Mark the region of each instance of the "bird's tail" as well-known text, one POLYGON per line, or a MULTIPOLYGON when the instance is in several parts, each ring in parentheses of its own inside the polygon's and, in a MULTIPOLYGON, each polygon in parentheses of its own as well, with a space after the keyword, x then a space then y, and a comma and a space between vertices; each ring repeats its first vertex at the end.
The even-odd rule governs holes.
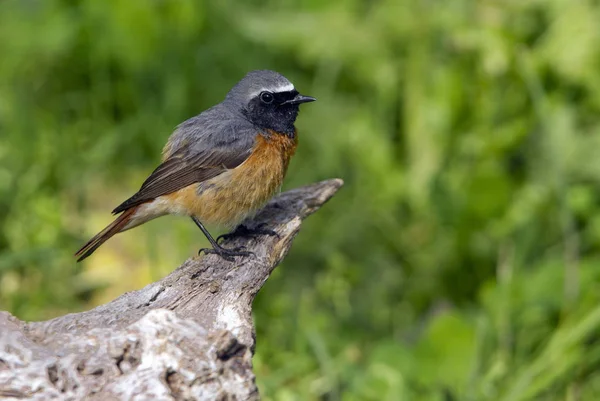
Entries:
POLYGON ((135 212, 137 208, 134 207, 125 211, 120 215, 110 224, 104 229, 92 238, 80 249, 76 252, 74 256, 79 256, 77 262, 80 262, 89 256, 106 241, 114 235, 123 230, 135 212))

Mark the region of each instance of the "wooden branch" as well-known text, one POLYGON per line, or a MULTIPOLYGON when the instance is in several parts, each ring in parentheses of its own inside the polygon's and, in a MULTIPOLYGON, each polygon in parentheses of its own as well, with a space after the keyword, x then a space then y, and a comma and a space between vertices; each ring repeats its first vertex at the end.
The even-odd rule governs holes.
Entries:
POLYGON ((251 307, 254 298, 273 270, 287 254, 304 218, 319 209, 344 184, 338 178, 281 193, 252 219, 244 224, 249 227, 274 230, 279 236, 239 237, 225 242, 226 247, 244 246, 255 254, 229 262, 214 254, 191 258, 165 278, 140 290, 124 294, 111 302, 86 312, 66 315, 44 322, 22 322, 6 312, 0 312, 0 395, 3 399, 138 400, 251 400, 259 398, 251 363, 255 343, 251 307))

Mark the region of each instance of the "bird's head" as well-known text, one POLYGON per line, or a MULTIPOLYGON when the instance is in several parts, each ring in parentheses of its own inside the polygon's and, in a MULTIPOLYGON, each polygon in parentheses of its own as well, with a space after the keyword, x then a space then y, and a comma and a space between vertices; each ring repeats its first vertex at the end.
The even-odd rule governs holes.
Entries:
POLYGON ((253 123, 263 129, 267 129, 288 135, 294 135, 294 123, 297 117, 300 104, 315 101, 313 97, 301 95, 289 80, 277 72, 268 70, 258 70, 250 72, 230 90, 225 100, 226 104, 239 110, 253 123))

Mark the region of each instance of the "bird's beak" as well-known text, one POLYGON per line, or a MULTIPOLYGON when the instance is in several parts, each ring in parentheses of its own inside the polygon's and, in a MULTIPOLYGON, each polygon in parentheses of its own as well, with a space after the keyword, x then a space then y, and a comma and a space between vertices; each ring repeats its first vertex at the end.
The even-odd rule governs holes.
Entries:
POLYGON ((306 96, 299 94, 292 99, 285 101, 279 105, 297 104, 312 102, 316 100, 316 98, 310 96, 306 96))

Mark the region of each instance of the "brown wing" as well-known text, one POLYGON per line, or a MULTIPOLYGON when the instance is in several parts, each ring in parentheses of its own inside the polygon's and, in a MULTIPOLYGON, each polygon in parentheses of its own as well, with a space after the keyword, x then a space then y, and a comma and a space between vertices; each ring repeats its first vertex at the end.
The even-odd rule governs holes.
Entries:
POLYGON ((117 214, 133 207, 152 200, 160 196, 168 194, 193 184, 207 180, 239 165, 248 158, 252 151, 252 147, 248 146, 244 149, 230 150, 218 149, 200 153, 192 156, 175 154, 161 164, 146 180, 138 192, 113 210, 112 214, 117 214))

